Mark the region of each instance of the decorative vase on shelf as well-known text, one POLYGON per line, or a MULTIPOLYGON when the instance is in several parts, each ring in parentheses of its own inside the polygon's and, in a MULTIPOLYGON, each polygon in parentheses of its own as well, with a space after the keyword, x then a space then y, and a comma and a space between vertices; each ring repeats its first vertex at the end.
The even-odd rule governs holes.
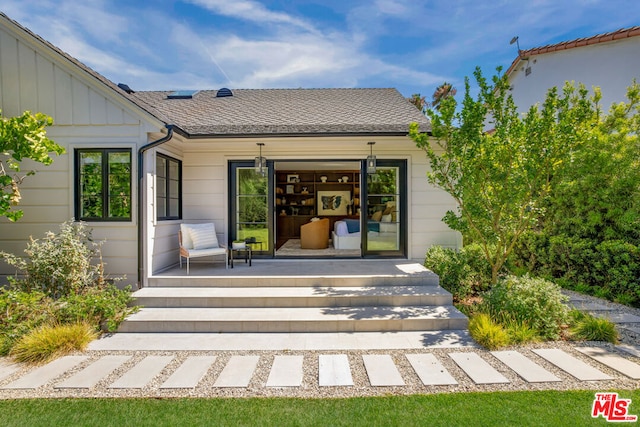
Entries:
POLYGON ((320 178, 321 182, 326 183, 327 181, 327 176, 321 176, 320 178))
POLYGON ((349 177, 347 176, 343 176, 342 178, 342 182, 347 183, 349 179, 349 177))

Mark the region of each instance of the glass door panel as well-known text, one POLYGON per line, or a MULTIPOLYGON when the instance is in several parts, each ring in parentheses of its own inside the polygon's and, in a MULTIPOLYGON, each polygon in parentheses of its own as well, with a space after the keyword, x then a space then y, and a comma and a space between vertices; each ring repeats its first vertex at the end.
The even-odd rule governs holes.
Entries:
POLYGON ((231 240, 249 240, 252 244, 252 249, 259 254, 269 252, 271 245, 271 236, 269 222, 270 215, 269 196, 269 174, 263 175, 256 172, 253 166, 235 163, 231 166, 232 176, 231 182, 233 191, 233 199, 230 205, 231 231, 230 236, 231 240))
POLYGON ((393 256, 402 256, 406 255, 405 242, 405 233, 406 187, 406 175, 404 161, 379 161, 376 173, 366 175, 367 183, 367 190, 365 211, 366 217, 366 244, 365 248, 366 254, 393 256))

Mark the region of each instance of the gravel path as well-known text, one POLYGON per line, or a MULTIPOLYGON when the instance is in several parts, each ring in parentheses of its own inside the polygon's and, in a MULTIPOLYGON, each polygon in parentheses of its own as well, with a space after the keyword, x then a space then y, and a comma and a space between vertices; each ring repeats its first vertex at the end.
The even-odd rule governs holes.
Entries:
MULTIPOLYGON (((640 379, 632 379, 600 363, 576 350, 576 347, 600 347, 640 366, 640 358, 623 351, 610 344, 597 342, 576 343, 562 342, 550 342, 509 348, 516 351, 558 377, 561 381, 536 383, 526 381, 485 349, 468 347, 411 350, 341 351, 232 351, 126 352, 90 351, 76 354, 88 356, 86 360, 55 379, 33 389, 8 389, 3 387, 37 368, 22 365, 14 372, 2 378, 2 367, 9 363, 9 359, 0 359, 0 399, 29 398, 43 398, 148 397, 161 398, 184 397, 275 397, 338 398, 348 397, 446 393, 529 390, 557 390, 588 389, 593 391, 616 389, 640 389, 640 379), (61 383, 102 357, 115 354, 130 355, 130 359, 89 389, 55 388, 61 383), (612 380, 590 381, 581 381, 531 351, 538 348, 550 348, 559 349, 610 376, 612 380), (142 360, 149 355, 165 355, 173 357, 172 361, 150 382, 140 389, 116 389, 108 387, 142 360), (298 387, 275 388, 265 386, 274 360, 277 355, 300 355, 304 357, 302 386, 298 387), (160 387, 179 366, 190 356, 204 356, 215 356, 216 360, 194 388, 164 389, 160 387), (347 354, 354 386, 322 387, 318 384, 319 355, 347 354), (455 352, 474 352, 510 381, 503 384, 476 384, 465 371, 458 366, 449 355, 455 352), (258 364, 247 387, 224 388, 213 385, 231 358, 238 355, 248 355, 259 356, 258 364), (371 386, 363 360, 363 354, 390 355, 404 382, 405 386, 379 387, 371 386), (457 381, 457 385, 433 385, 425 386, 407 358, 406 354, 432 354, 457 381)), ((640 310, 568 292, 571 297, 606 305, 618 313, 624 313, 640 316, 640 310)), ((640 344, 637 333, 622 329, 621 344, 633 346, 640 351, 640 344)))

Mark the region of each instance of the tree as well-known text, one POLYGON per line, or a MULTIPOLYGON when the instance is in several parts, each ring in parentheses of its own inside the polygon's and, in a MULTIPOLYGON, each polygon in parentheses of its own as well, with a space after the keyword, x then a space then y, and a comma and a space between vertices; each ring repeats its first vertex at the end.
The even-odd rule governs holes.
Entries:
POLYGON ((457 212, 449 211, 443 219, 452 229, 462 232, 465 240, 478 243, 491 266, 493 283, 497 282, 498 274, 523 233, 536 225, 544 202, 552 188, 552 176, 569 160, 572 150, 592 135, 591 128, 598 118, 597 99, 590 99, 584 86, 577 89, 567 85, 560 96, 556 88, 550 89, 541 107, 534 106, 522 117, 518 112, 509 91, 509 85, 505 75, 500 76, 501 68, 497 68, 497 73, 490 83, 483 77, 480 69, 476 68, 474 74, 479 90, 476 100, 471 97, 469 79, 465 79, 465 94, 460 110, 455 99, 450 96, 440 100, 439 108, 426 111, 432 123, 432 136, 419 132, 418 124, 414 123, 410 126, 410 136, 420 148, 424 149, 431 163, 432 172, 428 174, 429 182, 450 194, 458 205, 457 212), (494 129, 486 131, 487 124, 494 129))
POLYGON ((437 87, 432 96, 431 108, 438 110, 441 102, 445 99, 455 96, 457 93, 457 89, 450 83, 445 82, 437 87))
POLYGON ((425 97, 418 93, 419 94, 412 94, 411 98, 407 98, 408 101, 412 104, 418 108, 418 110, 424 114, 425 113, 428 106, 428 104, 426 101, 425 97))
POLYGON ((23 159, 28 158, 45 165, 51 164, 53 160, 49 154, 53 152, 59 155, 65 152, 64 148, 47 138, 45 127, 52 125, 53 121, 51 117, 41 113, 32 114, 28 110, 18 117, 6 118, 2 117, 0 111, 0 216, 4 216, 12 221, 16 221, 23 215, 23 211, 14 209, 21 199, 19 187, 25 177, 36 172, 31 171, 23 175, 19 174, 21 170, 20 163, 23 159))

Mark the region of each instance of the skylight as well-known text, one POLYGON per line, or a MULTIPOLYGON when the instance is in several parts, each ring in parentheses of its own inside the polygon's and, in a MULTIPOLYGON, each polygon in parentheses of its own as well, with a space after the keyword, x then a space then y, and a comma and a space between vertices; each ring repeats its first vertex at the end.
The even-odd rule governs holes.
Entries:
POLYGON ((167 96, 167 99, 190 99, 199 91, 195 90, 179 90, 173 92, 167 96))

